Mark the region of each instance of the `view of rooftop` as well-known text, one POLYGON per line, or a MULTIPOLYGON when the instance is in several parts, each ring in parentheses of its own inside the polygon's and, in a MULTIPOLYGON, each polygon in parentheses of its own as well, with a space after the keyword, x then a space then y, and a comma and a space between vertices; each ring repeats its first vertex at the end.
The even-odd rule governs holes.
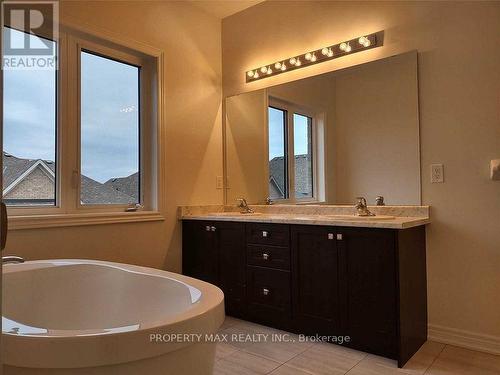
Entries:
MULTIPOLYGON (((20 158, 3 151, 3 198, 7 205, 54 205, 56 197, 56 164, 50 160, 20 158)), ((125 177, 114 178, 102 183, 84 175, 81 176, 81 204, 130 204, 139 202, 139 173, 137 172, 125 177)))

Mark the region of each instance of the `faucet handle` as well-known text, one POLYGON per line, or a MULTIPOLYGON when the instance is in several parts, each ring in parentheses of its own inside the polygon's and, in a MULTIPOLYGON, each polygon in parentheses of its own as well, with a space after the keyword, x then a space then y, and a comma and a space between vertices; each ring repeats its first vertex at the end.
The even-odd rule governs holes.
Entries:
POLYGON ((367 206, 367 202, 365 198, 366 197, 358 197, 356 198, 358 202, 357 201, 357 205, 360 205, 367 206))

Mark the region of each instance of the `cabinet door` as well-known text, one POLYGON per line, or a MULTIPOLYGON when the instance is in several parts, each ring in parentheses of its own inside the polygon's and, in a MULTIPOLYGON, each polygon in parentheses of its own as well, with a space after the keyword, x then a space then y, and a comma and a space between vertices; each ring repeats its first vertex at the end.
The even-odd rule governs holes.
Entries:
POLYGON ((337 241, 340 256, 342 301, 345 308, 343 316, 343 330, 345 334, 351 337, 351 344, 356 348, 391 357, 395 356, 396 328, 396 300, 395 249, 395 234, 392 230, 384 229, 358 228, 346 228, 338 231, 342 234, 342 241, 337 241))
POLYGON ((338 257, 336 243, 335 229, 327 227, 299 226, 292 226, 292 262, 293 320, 297 331, 307 334, 313 334, 334 335, 338 334, 339 315, 338 292, 339 281, 338 268, 338 257))
POLYGON ((283 329, 287 329, 290 318, 290 272, 271 268, 252 266, 247 266, 247 278, 248 282, 247 289, 248 311, 248 316, 250 320, 283 329))
POLYGON ((183 263, 183 274, 214 284, 218 285, 218 256, 215 244, 215 233, 212 229, 213 223, 202 221, 190 220, 183 222, 183 253, 182 257, 183 263))
POLYGON ((245 282, 246 278, 245 265, 246 265, 245 258, 246 254, 245 243, 245 224, 236 222, 217 222, 213 224, 216 229, 216 245, 218 249, 219 257, 219 285, 224 292, 226 313, 233 316, 242 317, 245 310, 245 282))

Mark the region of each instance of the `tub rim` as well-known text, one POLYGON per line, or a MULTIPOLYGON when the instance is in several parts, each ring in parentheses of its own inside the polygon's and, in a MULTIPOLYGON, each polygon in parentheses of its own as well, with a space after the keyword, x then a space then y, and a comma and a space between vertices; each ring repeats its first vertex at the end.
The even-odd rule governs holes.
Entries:
POLYGON ((155 275, 194 287, 201 292, 201 297, 183 313, 173 315, 165 319, 149 322, 142 322, 139 329, 127 331, 101 332, 79 335, 72 333, 83 332, 87 330, 62 330, 64 335, 33 335, 2 332, 4 363, 12 366, 38 368, 68 368, 91 367, 130 362, 161 355, 194 344, 190 342, 156 343, 146 340, 153 334, 197 333, 202 334, 211 334, 216 332, 224 321, 224 293, 216 286, 181 274, 140 266, 106 261, 82 259, 52 259, 50 260, 39 260, 5 266, 4 273, 21 272, 37 269, 77 264, 90 264, 118 268, 126 272, 134 272, 147 275, 155 275), (25 353, 32 353, 28 357, 25 353))

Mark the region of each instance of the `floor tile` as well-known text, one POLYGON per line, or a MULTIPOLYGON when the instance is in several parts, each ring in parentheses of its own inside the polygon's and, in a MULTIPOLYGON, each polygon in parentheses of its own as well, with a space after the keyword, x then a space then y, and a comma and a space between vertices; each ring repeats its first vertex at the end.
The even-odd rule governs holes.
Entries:
POLYGON ((220 329, 221 330, 243 323, 244 321, 230 316, 226 316, 224 321, 220 329))
POLYGON ((216 353, 215 375, 345 375, 500 375, 500 356, 487 354, 429 341, 414 355, 402 369, 397 368, 396 361, 346 348, 341 346, 323 343, 314 344, 298 342, 298 336, 272 328, 230 317, 227 317, 219 332, 228 335, 229 343, 218 343, 216 353), (276 335, 285 335, 286 339, 293 342, 279 342, 276 335))
POLYGON ((343 375, 365 358, 367 354, 365 353, 332 344, 321 343, 319 344, 315 344, 310 348, 286 363, 287 365, 315 375, 343 375))
POLYGON ((239 350, 239 349, 229 344, 223 343, 218 343, 216 346, 216 360, 218 360, 228 356, 239 350))
POLYGON ((313 375, 309 372, 307 372, 284 364, 269 374, 272 375, 313 375))
POLYGON ((447 345, 425 374, 428 375, 500 375, 500 356, 492 355, 456 347, 447 345))
POLYGON ((399 374, 420 375, 424 374, 444 348, 443 344, 427 341, 420 349, 406 364, 403 369, 397 368, 397 361, 374 355, 369 355, 356 365, 353 369, 348 372, 348 375, 395 375, 399 374))
POLYGON ((263 375, 269 373, 280 366, 279 363, 265 358, 241 351, 237 351, 215 362, 213 375, 263 375))
POLYGON ((228 335, 229 341, 231 345, 247 352, 268 358, 276 361, 281 364, 291 359, 313 345, 310 343, 299 342, 299 337, 293 334, 253 323, 249 322, 243 322, 223 330, 222 333, 228 335))

